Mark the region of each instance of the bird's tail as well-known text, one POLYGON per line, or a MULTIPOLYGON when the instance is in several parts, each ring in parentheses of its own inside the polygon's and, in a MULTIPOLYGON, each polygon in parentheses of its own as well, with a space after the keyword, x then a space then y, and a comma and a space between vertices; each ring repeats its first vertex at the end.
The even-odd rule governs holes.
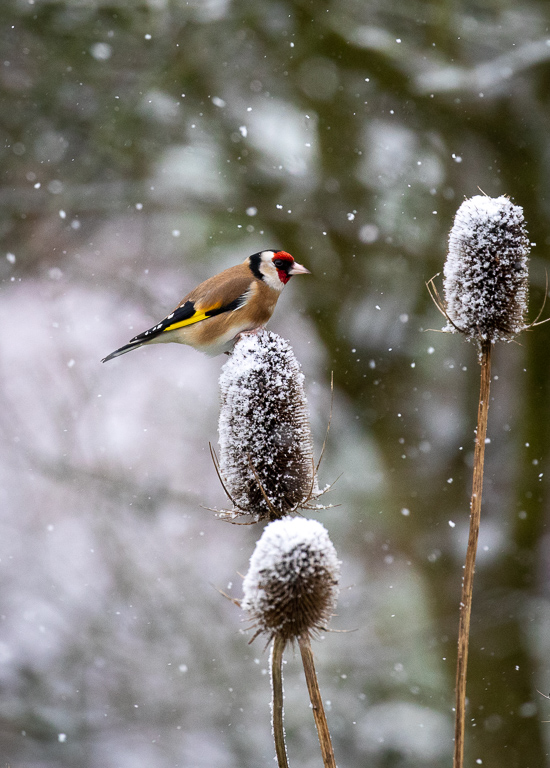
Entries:
POLYGON ((114 351, 107 356, 102 360, 103 363, 126 353, 144 345, 150 341, 145 342, 141 340, 134 340, 114 351))

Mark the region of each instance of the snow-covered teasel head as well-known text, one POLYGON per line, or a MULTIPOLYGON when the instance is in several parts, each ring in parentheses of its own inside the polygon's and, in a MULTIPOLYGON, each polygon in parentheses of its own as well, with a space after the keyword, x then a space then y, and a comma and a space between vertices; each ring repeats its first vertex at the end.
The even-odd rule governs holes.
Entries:
POLYGON ((464 333, 468 338, 491 343, 512 338, 526 327, 525 318, 527 307, 529 242, 526 231, 522 208, 511 203, 507 197, 492 198, 484 196, 475 196, 462 203, 457 212, 449 237, 449 249, 444 271, 445 310, 449 322, 444 330, 464 333))
POLYGON ((221 405, 219 424, 219 442, 220 446, 219 471, 224 486, 235 507, 231 515, 247 514, 254 515, 256 519, 276 519, 299 508, 307 508, 309 502, 320 494, 318 490, 303 375, 289 343, 273 333, 263 330, 257 333, 243 336, 237 341, 232 355, 224 366, 220 377, 221 405))
POLYGON ((256 635, 264 632, 270 639, 277 636, 288 642, 307 635, 314 635, 326 627, 335 609, 339 590, 340 563, 333 545, 324 526, 316 521, 299 517, 285 517, 266 526, 250 560, 250 567, 243 583, 243 599, 240 606, 249 614, 257 629, 256 635))

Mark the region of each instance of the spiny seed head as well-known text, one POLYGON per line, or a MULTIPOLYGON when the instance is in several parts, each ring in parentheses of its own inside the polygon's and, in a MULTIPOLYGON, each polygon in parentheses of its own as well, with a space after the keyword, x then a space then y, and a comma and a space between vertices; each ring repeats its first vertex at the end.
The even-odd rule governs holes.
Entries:
POLYGON ((269 639, 279 635, 286 643, 302 636, 315 634, 325 628, 336 607, 340 566, 335 549, 324 526, 316 521, 299 517, 293 518, 287 517, 271 523, 265 528, 250 560, 250 567, 243 583, 244 598, 241 605, 255 622, 257 633, 265 633, 269 639))
POLYGON ((527 307, 529 242, 526 231, 522 208, 511 203, 507 197, 490 198, 483 196, 475 196, 463 202, 458 210, 449 237, 449 250, 444 270, 444 286, 447 315, 450 321, 444 330, 463 333, 470 339, 493 342, 510 339, 525 328, 525 315, 527 307))
POLYGON ((221 408, 219 423, 220 465, 221 475, 236 508, 234 514, 242 513, 255 515, 257 519, 276 519, 305 504, 318 493, 313 456, 313 449, 302 373, 289 343, 275 334, 263 330, 256 334, 244 336, 236 343, 233 353, 223 368, 220 378, 221 408))

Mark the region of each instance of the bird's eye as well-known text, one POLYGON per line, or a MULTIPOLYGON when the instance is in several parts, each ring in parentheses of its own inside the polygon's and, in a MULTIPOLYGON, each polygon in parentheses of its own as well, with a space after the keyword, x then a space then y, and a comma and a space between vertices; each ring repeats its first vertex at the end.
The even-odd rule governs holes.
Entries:
POLYGON ((273 262, 275 267, 278 269, 282 269, 285 265, 285 261, 282 259, 275 259, 273 262))

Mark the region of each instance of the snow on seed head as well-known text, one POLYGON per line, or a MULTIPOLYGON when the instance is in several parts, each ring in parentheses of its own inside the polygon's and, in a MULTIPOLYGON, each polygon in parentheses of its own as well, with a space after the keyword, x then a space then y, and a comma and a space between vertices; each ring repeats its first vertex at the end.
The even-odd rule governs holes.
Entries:
POLYGON ((474 196, 459 207, 449 237, 449 249, 444 271, 444 288, 447 314, 449 322, 444 330, 463 333, 470 339, 493 342, 510 339, 525 328, 525 315, 527 307, 529 242, 526 231, 522 208, 511 203, 507 197, 490 198, 483 196, 474 196))
POLYGON ((236 508, 233 513, 255 515, 257 519, 276 519, 304 505, 318 493, 314 469, 313 450, 306 399, 303 386, 304 376, 288 342, 271 332, 261 331, 256 334, 241 337, 236 344, 233 353, 224 366, 220 377, 221 407, 219 423, 220 471, 223 481, 236 508))
POLYGON ((241 606, 255 623, 257 634, 264 633, 271 639, 276 636, 282 637, 287 643, 305 635, 314 635, 325 628, 336 607, 340 569, 340 562, 326 530, 319 522, 299 517, 294 518, 286 517, 271 523, 265 528, 250 560, 250 567, 243 583, 243 598, 241 606))

